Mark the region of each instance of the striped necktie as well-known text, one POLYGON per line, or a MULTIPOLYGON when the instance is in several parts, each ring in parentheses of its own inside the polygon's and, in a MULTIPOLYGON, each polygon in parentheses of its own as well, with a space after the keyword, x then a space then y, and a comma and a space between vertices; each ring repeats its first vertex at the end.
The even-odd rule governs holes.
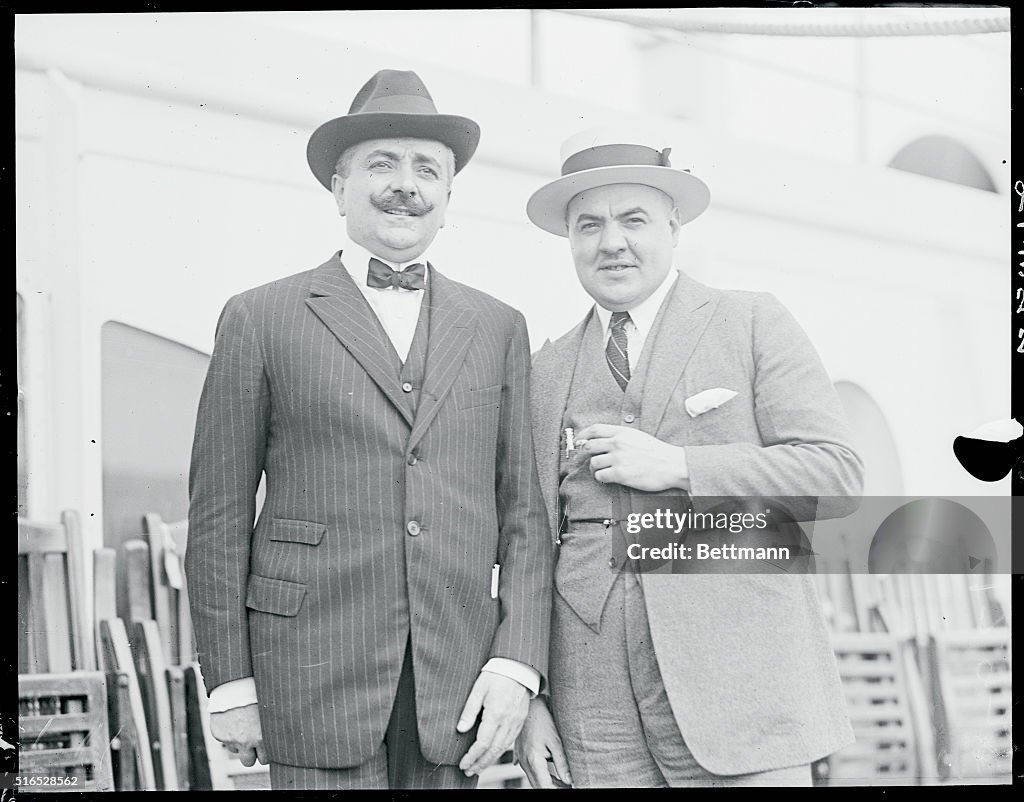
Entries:
POLYGON ((613 376, 624 392, 630 379, 630 370, 628 356, 627 334, 625 328, 625 323, 631 320, 629 312, 612 312, 610 324, 610 334, 605 349, 606 359, 613 376))

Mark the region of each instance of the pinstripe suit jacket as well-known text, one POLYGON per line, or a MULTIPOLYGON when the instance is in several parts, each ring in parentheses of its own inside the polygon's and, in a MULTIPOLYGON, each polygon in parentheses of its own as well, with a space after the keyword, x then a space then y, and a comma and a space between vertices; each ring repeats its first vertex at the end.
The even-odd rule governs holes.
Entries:
MULTIPOLYGON (((841 404, 815 349, 790 313, 770 294, 712 289, 681 273, 658 315, 637 423, 639 429, 667 443, 685 447, 692 497, 787 497, 798 520, 846 516, 858 506, 864 467, 853 447, 841 404), (685 410, 685 399, 716 386, 734 390, 738 394, 720 407, 693 418, 685 410), (806 497, 803 510, 795 497, 806 497)), ((712 773, 729 775, 763 771, 812 762, 850 743, 853 736, 826 625, 810 574, 645 574, 641 576, 652 639, 666 692, 682 736, 698 762, 712 773)), ((586 319, 577 328, 541 349, 534 361, 533 421, 539 471, 552 533, 558 526, 558 436, 586 319)), ((622 515, 632 511, 633 499, 646 494, 621 487, 622 515)), ((686 495, 681 489, 656 495, 686 495)))
POLYGON ((430 762, 457 764, 476 735, 456 733, 457 718, 482 665, 491 657, 511 657, 546 673, 552 559, 529 428, 529 349, 525 322, 519 311, 430 269, 431 307, 426 371, 415 416, 408 411, 387 335, 336 255, 319 267, 245 292, 230 299, 223 311, 199 407, 190 476, 189 544, 186 571, 199 656, 207 689, 246 676, 254 676, 269 759, 273 762, 324 768, 358 766, 381 745, 411 628, 421 750, 430 762), (267 497, 255 528, 255 494, 264 471, 267 497), (490 598, 493 564, 501 564, 499 599, 490 598))

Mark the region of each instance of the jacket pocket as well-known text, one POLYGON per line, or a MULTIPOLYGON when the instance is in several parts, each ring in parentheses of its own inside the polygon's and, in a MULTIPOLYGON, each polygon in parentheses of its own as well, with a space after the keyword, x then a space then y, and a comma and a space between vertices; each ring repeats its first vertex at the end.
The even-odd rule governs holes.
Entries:
POLYGON ((477 389, 453 392, 456 407, 461 410, 485 406, 496 406, 500 404, 502 389, 501 384, 477 389))
POLYGON ((306 585, 285 580, 265 577, 258 575, 249 575, 246 599, 246 608, 283 616, 293 616, 297 615, 307 592, 306 585))
POLYGON ((293 519, 274 518, 270 525, 269 540, 300 543, 311 545, 318 545, 322 539, 326 529, 326 524, 293 519))

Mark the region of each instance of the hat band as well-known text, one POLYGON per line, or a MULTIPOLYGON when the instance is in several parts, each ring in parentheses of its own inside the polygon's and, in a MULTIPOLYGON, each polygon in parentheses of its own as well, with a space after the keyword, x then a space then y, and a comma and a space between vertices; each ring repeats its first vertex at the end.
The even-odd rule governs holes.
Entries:
POLYGON ((670 166, 668 156, 671 149, 667 148, 660 152, 647 146, 631 144, 599 145, 579 152, 566 159, 561 170, 562 176, 588 169, 616 166, 670 166))
POLYGON ((432 100, 426 97, 415 95, 389 95, 375 98, 369 101, 357 111, 350 112, 350 114, 380 113, 437 114, 437 110, 432 100))

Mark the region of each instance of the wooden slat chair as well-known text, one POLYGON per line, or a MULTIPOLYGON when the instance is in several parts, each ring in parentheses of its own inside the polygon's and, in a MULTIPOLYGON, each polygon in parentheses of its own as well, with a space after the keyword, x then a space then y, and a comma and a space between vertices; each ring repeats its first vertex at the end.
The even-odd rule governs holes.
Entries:
POLYGON ((119 747, 116 753, 116 782, 118 790, 156 790, 160 788, 157 779, 141 687, 135 669, 135 664, 124 623, 121 618, 109 618, 100 622, 100 636, 103 654, 102 663, 110 676, 117 677, 117 693, 111 697, 111 722, 117 722, 119 747))
MULTIPOLYGON (((1007 623, 1008 615, 993 591, 992 575, 984 573, 991 567, 979 566, 978 573, 950 574, 855 575, 837 565, 819 566, 818 589, 832 633, 892 632, 899 641, 911 715, 916 735, 917 762, 922 782, 935 783, 959 771, 949 764, 958 741, 952 729, 958 727, 956 716, 948 722, 942 720, 943 708, 956 706, 955 700, 942 700, 954 690, 939 688, 933 637, 943 638, 1007 623), (947 741, 946 762, 940 762, 937 757, 942 739, 947 741)), ((815 768, 828 770, 827 760, 815 768)), ((957 692, 965 693, 962 684, 957 692)))
POLYGON ((169 688, 168 699, 180 786, 198 789, 227 790, 269 790, 269 768, 258 764, 247 768, 211 735, 209 728, 208 703, 195 654, 187 590, 184 578, 184 559, 187 546, 187 520, 167 523, 158 514, 150 513, 143 517, 149 568, 148 577, 152 612, 163 649, 169 688))
POLYGON ((90 641, 88 648, 81 607, 82 561, 80 527, 77 513, 69 510, 63 513, 60 524, 40 524, 19 517, 18 522, 19 662, 19 673, 67 672, 73 670, 95 670, 95 660, 90 641))
POLYGON ((79 519, 74 511, 64 511, 59 524, 44 524, 18 518, 19 680, 19 705, 23 730, 19 745, 20 775, 37 779, 50 778, 50 785, 31 786, 34 791, 113 790, 105 675, 97 669, 92 640, 84 627, 82 606, 82 558, 79 519))
MULTIPOLYGON (((152 590, 150 549, 145 539, 127 539, 121 546, 119 572, 120 577, 119 606, 130 648, 131 663, 137 676, 152 759, 155 784, 158 790, 181 790, 182 779, 179 772, 179 763, 175 748, 176 743, 174 721, 170 705, 170 693, 163 647, 154 615, 152 590)), ((184 727, 185 716, 182 710, 180 727, 184 727)))
POLYGON ((916 783, 919 771, 916 742, 918 737, 910 704, 906 674, 898 637, 884 634, 849 633, 833 635, 833 646, 856 739, 855 743, 815 766, 817 782, 830 785, 903 785, 916 783))
POLYGON ((891 597, 901 609, 903 616, 911 623, 913 634, 922 650, 928 649, 932 636, 937 633, 979 630, 1005 625, 1004 613, 992 590, 993 583, 991 574, 905 574, 891 577, 897 587, 891 597))
MULTIPOLYGON (((179 758, 177 747, 182 739, 175 737, 175 730, 187 726, 183 709, 179 712, 180 718, 176 725, 170 701, 171 689, 156 622, 151 620, 133 622, 129 634, 135 669, 138 677, 150 738, 157 784, 161 790, 182 790, 182 761, 187 759, 187 748, 179 758)), ((187 761, 184 767, 184 779, 187 780, 187 761)))
POLYGON ((168 686, 168 701, 179 789, 187 791, 190 787, 190 754, 185 669, 195 659, 187 592, 184 581, 183 560, 187 537, 187 519, 168 525, 156 512, 143 515, 143 527, 148 548, 149 562, 149 584, 153 615, 157 625, 168 686))
POLYGON ((225 745, 214 738, 210 729, 210 717, 207 698, 199 664, 195 662, 185 669, 186 691, 188 695, 189 738, 194 784, 193 789, 232 790, 270 790, 269 767, 256 762, 252 767, 247 767, 231 754, 225 745))
POLYGON ((917 735, 917 752, 922 784, 934 784, 942 781, 937 769, 934 707, 930 694, 930 682, 927 677, 928 656, 920 649, 916 636, 915 610, 900 592, 906 588, 905 575, 876 575, 878 592, 872 608, 881 631, 891 634, 897 638, 901 652, 908 691, 908 697, 917 735))
POLYGON ((149 513, 143 517, 144 530, 149 546, 151 594, 154 617, 158 625, 161 639, 165 646, 165 658, 168 664, 174 666, 186 666, 195 659, 186 585, 184 581, 183 558, 187 543, 187 520, 171 523, 164 522, 159 514, 149 513))
POLYGON ((1009 629, 1004 627, 973 631, 934 633, 930 643, 937 693, 937 717, 939 740, 939 765, 944 777, 953 782, 979 782, 1010 783, 1013 746, 1011 738, 1012 673, 1009 629))
POLYGON ((180 790, 188 790, 191 786, 190 748, 188 730, 187 691, 184 670, 194 661, 194 649, 187 593, 184 581, 183 560, 187 537, 187 519, 168 525, 158 514, 149 513, 143 516, 143 527, 148 548, 149 562, 149 582, 152 608, 158 631, 168 688, 168 702, 178 783, 180 790))
POLYGON ((116 550, 102 547, 94 552, 94 616, 98 666, 107 673, 112 757, 116 791, 157 789, 141 691, 123 621, 116 614, 116 550))
POLYGON ((973 667, 995 665, 984 652, 993 652, 1009 641, 1008 628, 991 625, 1005 623, 1004 610, 993 592, 994 582, 991 574, 905 574, 882 577, 882 596, 876 608, 887 629, 904 635, 907 653, 914 655, 910 680, 913 701, 918 708, 926 707, 931 714, 927 719, 919 714, 919 733, 926 733, 919 750, 922 775, 924 782, 942 782, 954 779, 972 782, 1007 781, 1008 774, 1000 774, 1000 746, 1009 735, 998 701, 1004 681, 1007 697, 1009 692, 1009 672, 995 672, 991 678, 953 675, 964 670, 963 654, 968 654, 966 665, 973 667), (963 743, 981 744, 983 759, 964 756, 963 743))

